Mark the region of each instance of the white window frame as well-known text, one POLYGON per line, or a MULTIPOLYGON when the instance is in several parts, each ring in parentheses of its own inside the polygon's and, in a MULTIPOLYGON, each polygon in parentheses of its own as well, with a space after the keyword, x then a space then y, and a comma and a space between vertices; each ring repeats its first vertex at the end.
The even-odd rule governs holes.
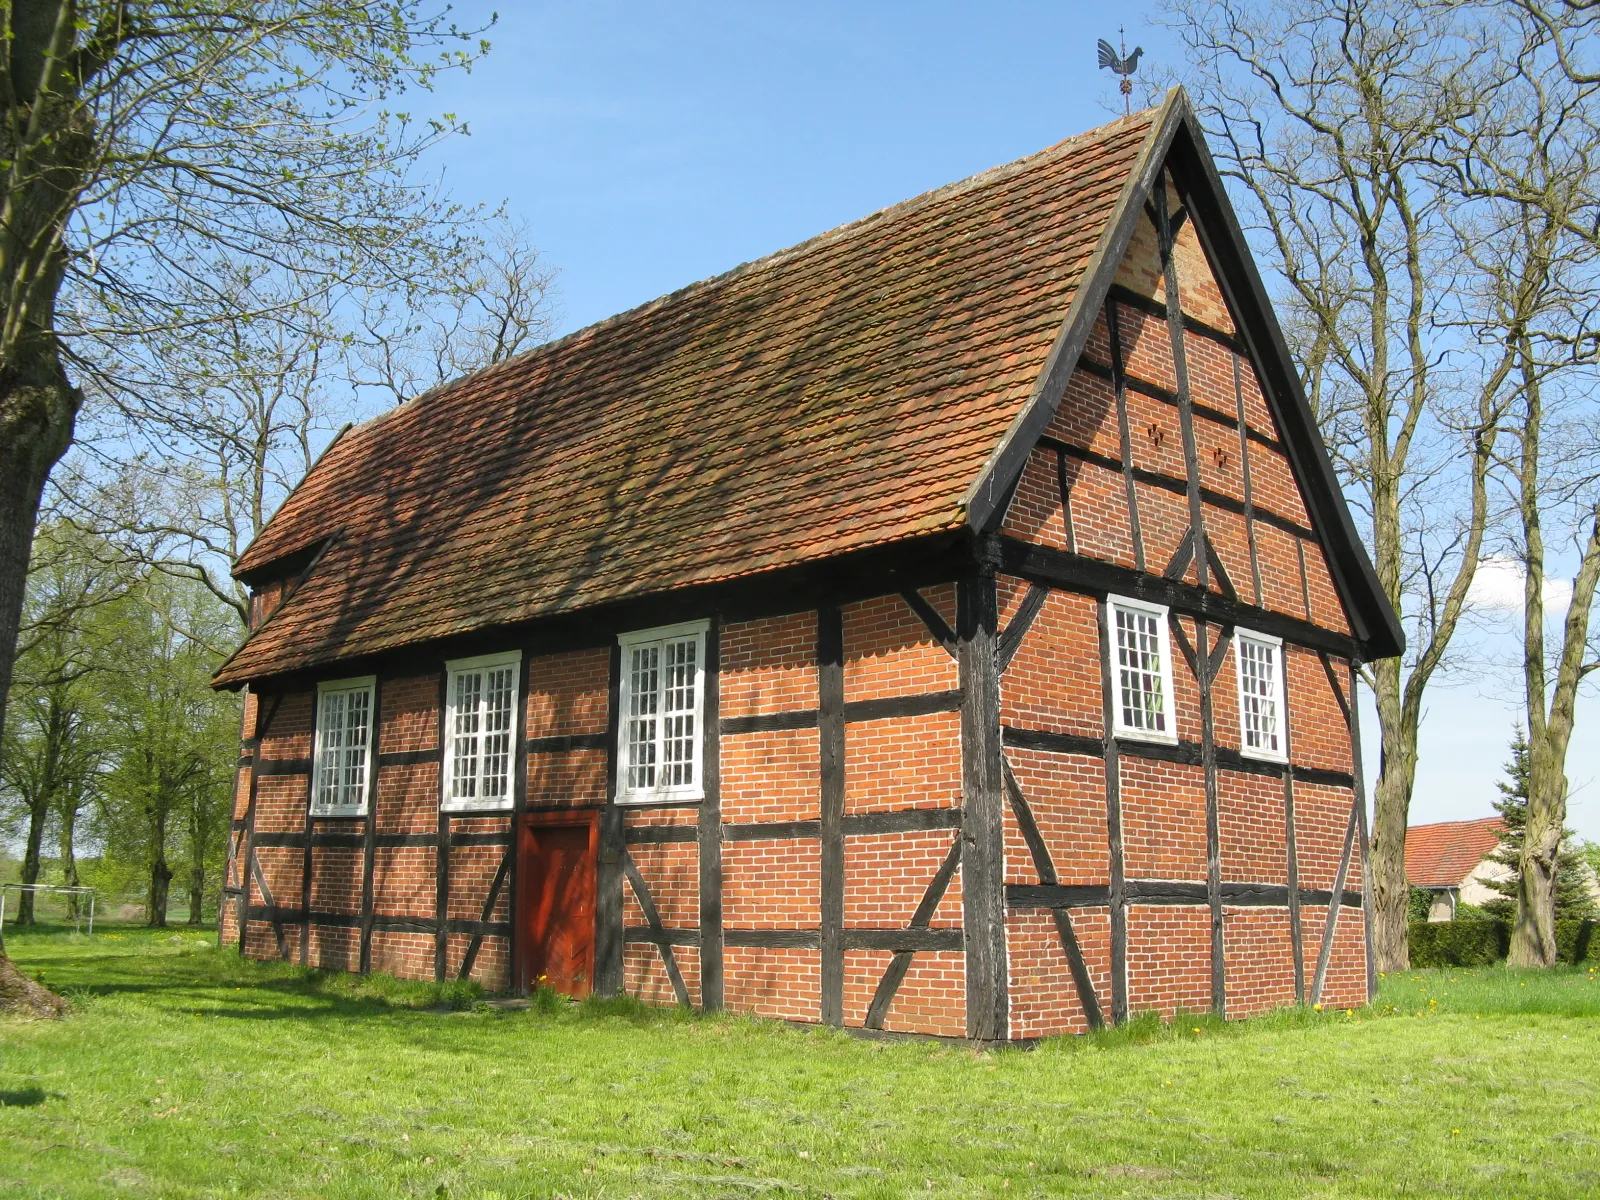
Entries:
POLYGON ((1280 763, 1287 763, 1288 715, 1285 700, 1284 675, 1286 664, 1283 641, 1278 637, 1240 628, 1236 630, 1234 652, 1239 703, 1240 753, 1246 757, 1280 763), (1273 701, 1277 722, 1279 750, 1250 747, 1248 740, 1243 643, 1247 641, 1271 648, 1273 652, 1273 701))
POLYGON ((1119 738, 1176 745, 1178 741, 1173 685, 1170 622, 1170 612, 1167 607, 1127 597, 1110 595, 1107 604, 1109 669, 1112 673, 1113 709, 1113 735, 1119 738), (1116 615, 1118 609, 1155 616, 1158 620, 1160 629, 1160 659, 1159 676, 1162 689, 1165 730, 1149 730, 1125 725, 1123 720, 1122 691, 1122 672, 1116 615))
MULTIPOLYGON (((517 701, 521 694, 521 649, 446 662, 446 708, 444 724, 443 763, 440 810, 450 812, 499 812, 513 810, 515 801, 516 759, 518 739, 518 722, 527 719, 517 701), (453 798, 456 764, 454 745, 458 707, 457 680, 459 676, 506 666, 513 667, 512 691, 513 697, 507 757, 508 770, 506 795, 501 799, 486 799, 482 797, 453 798)), ((484 754, 482 740, 485 734, 480 721, 478 757, 480 780, 482 776, 481 765, 484 754)), ((479 714, 484 715, 485 695, 479 694, 479 714)))
MULTIPOLYGON (((618 639, 621 660, 619 674, 618 719, 616 737, 617 803, 642 804, 699 801, 704 799, 704 741, 706 736, 704 694, 706 637, 710 621, 701 620, 621 634, 618 639), (695 643, 694 734, 691 741, 693 784, 636 788, 628 786, 629 725, 632 699, 630 658, 632 650, 643 645, 692 639, 695 643)), ((660 748, 664 735, 658 707, 656 746, 660 748)), ((664 670, 658 688, 658 696, 665 685, 664 670)), ((657 761, 658 767, 664 760, 658 748, 657 761)))
POLYGON ((374 769, 375 715, 375 675, 320 681, 317 686, 310 813, 314 818, 364 816, 367 812, 367 801, 374 769), (324 719, 324 697, 329 693, 366 693, 367 715, 365 733, 365 750, 358 801, 352 804, 326 805, 321 803, 325 770, 324 753, 327 731, 324 719))

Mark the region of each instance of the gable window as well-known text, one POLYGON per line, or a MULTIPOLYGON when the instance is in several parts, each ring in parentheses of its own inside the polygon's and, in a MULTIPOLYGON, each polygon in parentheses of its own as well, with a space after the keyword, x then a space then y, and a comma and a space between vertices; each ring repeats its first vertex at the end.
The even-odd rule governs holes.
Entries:
POLYGON ((1283 761, 1286 757, 1283 692, 1283 653, 1281 640, 1265 635, 1238 630, 1236 641, 1237 668, 1240 700, 1241 752, 1249 756, 1283 761))
POLYGON ((1116 676, 1114 703, 1114 734, 1127 738, 1176 742, 1171 707, 1172 689, 1167 608, 1115 596, 1109 598, 1116 676))
POLYGON ((448 662, 445 771, 442 805, 447 810, 512 808, 513 756, 521 651, 448 662))
POLYGON ((697 800, 702 798, 701 753, 703 701, 703 668, 707 622, 703 621, 622 635, 619 639, 621 654, 619 801, 636 803, 664 800, 697 800))
POLYGON ((311 812, 313 816, 356 816, 366 812, 366 789, 370 760, 374 676, 319 683, 311 812))

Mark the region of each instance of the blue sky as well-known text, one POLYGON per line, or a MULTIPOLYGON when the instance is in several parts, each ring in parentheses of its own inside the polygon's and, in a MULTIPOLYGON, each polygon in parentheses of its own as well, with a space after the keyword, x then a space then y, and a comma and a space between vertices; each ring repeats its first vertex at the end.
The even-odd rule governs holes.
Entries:
MULTIPOLYGON (((448 187, 463 200, 507 204, 560 274, 562 331, 576 328, 931 188, 1026 154, 1107 120, 1117 99, 1111 76, 1095 68, 1095 39, 1116 39, 1119 20, 1155 70, 1173 66, 1173 39, 1147 23, 1150 7, 1072 4, 632 4, 606 1, 579 5, 520 4, 502 12, 491 53, 470 75, 444 81, 435 102, 467 119, 473 136, 452 142, 436 156, 448 187)), ((1518 680, 1508 669, 1474 663, 1431 692, 1412 819, 1418 822, 1488 815, 1518 700, 1518 680)), ((1600 706, 1586 697, 1569 762, 1573 827, 1600 841, 1600 706)), ((1471 634, 1474 658, 1508 659, 1509 638, 1488 630, 1471 634)), ((1375 779, 1378 725, 1369 707, 1364 733, 1375 779)), ((458 4, 462 24, 487 17, 491 5, 458 4)))

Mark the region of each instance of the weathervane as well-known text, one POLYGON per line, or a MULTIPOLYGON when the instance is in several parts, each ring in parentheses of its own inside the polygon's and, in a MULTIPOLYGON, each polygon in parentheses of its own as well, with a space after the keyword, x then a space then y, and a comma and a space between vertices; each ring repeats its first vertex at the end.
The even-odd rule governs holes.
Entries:
POLYGON ((1143 52, 1141 47, 1136 47, 1130 56, 1126 51, 1124 28, 1119 27, 1119 38, 1121 53, 1103 38, 1098 40, 1098 64, 1100 68, 1109 68, 1120 77, 1119 88, 1124 98, 1125 115, 1131 114, 1131 98, 1132 86, 1129 77, 1136 70, 1138 61, 1143 52))

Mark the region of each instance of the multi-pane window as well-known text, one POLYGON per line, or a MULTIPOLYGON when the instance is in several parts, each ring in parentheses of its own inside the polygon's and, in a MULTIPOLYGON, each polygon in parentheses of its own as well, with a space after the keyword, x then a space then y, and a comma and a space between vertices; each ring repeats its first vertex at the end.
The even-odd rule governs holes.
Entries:
POLYGON ((621 759, 620 800, 644 803, 652 799, 700 799, 703 794, 701 771, 702 710, 705 622, 623 635, 619 640, 621 651, 621 759))
POLYGON ((318 687, 312 810, 313 815, 359 815, 365 811, 370 754, 374 678, 367 677, 323 683, 318 687))
POLYGON ((1285 744, 1281 641, 1258 634, 1248 634, 1241 630, 1237 637, 1236 646, 1241 712, 1241 751, 1252 756, 1282 760, 1286 754, 1285 744))
POLYGON ((1166 608, 1113 597, 1110 602, 1116 673, 1114 704, 1114 724, 1117 735, 1174 742, 1171 703, 1172 684, 1168 645, 1167 614, 1166 608))
POLYGON ((446 809, 506 808, 511 806, 516 704, 519 684, 520 652, 447 663, 449 676, 446 721, 446 774, 442 804, 446 809))

